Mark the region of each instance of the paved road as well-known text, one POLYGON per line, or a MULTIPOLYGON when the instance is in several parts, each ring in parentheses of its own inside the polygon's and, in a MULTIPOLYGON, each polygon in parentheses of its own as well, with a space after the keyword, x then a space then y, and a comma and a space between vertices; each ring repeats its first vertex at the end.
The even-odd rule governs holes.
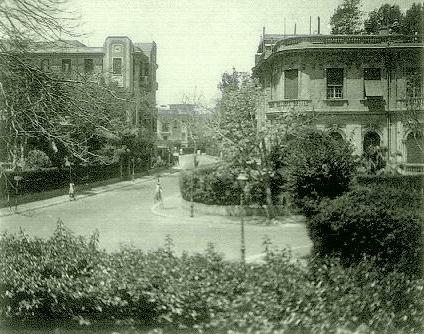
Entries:
MULTIPOLYGON (((55 228, 57 220, 61 218, 67 227, 79 235, 88 235, 96 229, 100 231, 100 245, 107 250, 116 250, 121 243, 130 243, 137 247, 147 250, 156 248, 164 244, 166 235, 170 235, 175 245, 175 250, 178 254, 183 251, 200 252, 206 248, 209 242, 215 244, 217 250, 224 253, 227 259, 238 259, 240 255, 240 226, 237 220, 231 220, 221 217, 216 217, 216 221, 212 218, 206 221, 190 217, 187 211, 187 218, 179 217, 169 217, 158 215, 153 209, 153 193, 155 185, 155 179, 146 176, 144 179, 130 186, 99 194, 72 202, 68 202, 25 213, 0 218, 0 231, 17 232, 22 229, 31 235, 42 237, 49 237, 55 228)), ((251 224, 246 225, 247 258, 257 259, 263 250, 262 242, 265 236, 269 236, 273 243, 279 247, 288 246, 302 254, 306 254, 309 250, 310 243, 303 226, 299 224, 288 224, 284 226, 275 225, 267 226, 251 224)), ((166 208, 168 198, 178 196, 178 173, 162 177, 162 185, 164 192, 166 208)))

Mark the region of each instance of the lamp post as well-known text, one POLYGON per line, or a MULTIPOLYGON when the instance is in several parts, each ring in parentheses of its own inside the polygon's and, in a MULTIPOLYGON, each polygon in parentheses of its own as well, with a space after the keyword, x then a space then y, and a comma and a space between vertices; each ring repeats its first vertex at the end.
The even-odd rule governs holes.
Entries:
POLYGON ((237 178, 237 180, 239 183, 242 190, 240 197, 240 210, 241 230, 241 260, 242 264, 245 264, 246 259, 245 258, 245 253, 246 249, 245 244, 245 238, 243 209, 244 205, 245 188, 248 177, 245 173, 240 173, 237 178))

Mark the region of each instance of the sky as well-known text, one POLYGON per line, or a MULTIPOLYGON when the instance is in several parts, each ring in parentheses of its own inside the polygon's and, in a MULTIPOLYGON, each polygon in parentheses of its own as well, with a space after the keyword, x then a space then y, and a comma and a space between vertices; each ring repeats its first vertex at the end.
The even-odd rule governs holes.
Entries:
MULTIPOLYGON (((232 72, 233 67, 240 71, 250 71, 254 64, 254 58, 264 26, 267 33, 284 33, 284 26, 288 34, 293 32, 295 22, 298 34, 309 33, 309 17, 312 16, 312 32, 317 29, 317 16, 321 17, 321 34, 330 33, 329 20, 334 10, 343 0, 70 0, 70 6, 80 17, 81 24, 79 28, 86 35, 79 39, 88 46, 102 46, 106 36, 119 35, 127 36, 134 42, 147 42, 156 41, 158 50, 157 59, 159 67, 157 73, 158 88, 157 97, 158 104, 181 103, 183 95, 203 95, 208 102, 220 96, 217 87, 223 72, 232 72)), ((385 3, 398 4, 404 12, 415 0, 362 0, 362 10, 367 13, 385 3)))

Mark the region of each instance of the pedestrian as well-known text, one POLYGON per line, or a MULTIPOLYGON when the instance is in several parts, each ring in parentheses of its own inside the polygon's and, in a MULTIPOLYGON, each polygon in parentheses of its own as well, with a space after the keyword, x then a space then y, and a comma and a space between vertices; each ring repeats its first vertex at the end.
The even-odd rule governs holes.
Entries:
POLYGON ((74 183, 71 182, 69 185, 69 197, 70 201, 75 200, 75 196, 74 183))
POLYGON ((164 207, 162 193, 162 188, 161 186, 159 177, 158 177, 156 186, 154 194, 154 203, 160 203, 160 205, 162 208, 164 207))

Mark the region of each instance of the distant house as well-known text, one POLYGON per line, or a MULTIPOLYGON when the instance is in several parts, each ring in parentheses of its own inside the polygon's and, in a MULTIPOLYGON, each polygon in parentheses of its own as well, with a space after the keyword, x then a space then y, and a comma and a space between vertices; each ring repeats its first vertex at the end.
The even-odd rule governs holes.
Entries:
POLYGON ((171 104, 167 105, 158 105, 157 131, 158 139, 165 145, 169 146, 188 147, 190 132, 190 121, 195 114, 196 106, 193 104, 171 104))
POLYGON ((345 139, 353 144, 356 154, 360 155, 372 146, 382 146, 388 149, 387 157, 391 163, 416 164, 423 164, 423 125, 416 127, 423 119, 424 102, 423 89, 423 36, 377 35, 310 35, 304 36, 264 35, 259 45, 255 60, 254 75, 262 83, 264 91, 264 100, 258 116, 262 119, 271 119, 277 115, 297 108, 317 114, 316 126, 328 132, 337 139, 345 139), (418 115, 419 122, 412 124, 411 114, 418 115))

